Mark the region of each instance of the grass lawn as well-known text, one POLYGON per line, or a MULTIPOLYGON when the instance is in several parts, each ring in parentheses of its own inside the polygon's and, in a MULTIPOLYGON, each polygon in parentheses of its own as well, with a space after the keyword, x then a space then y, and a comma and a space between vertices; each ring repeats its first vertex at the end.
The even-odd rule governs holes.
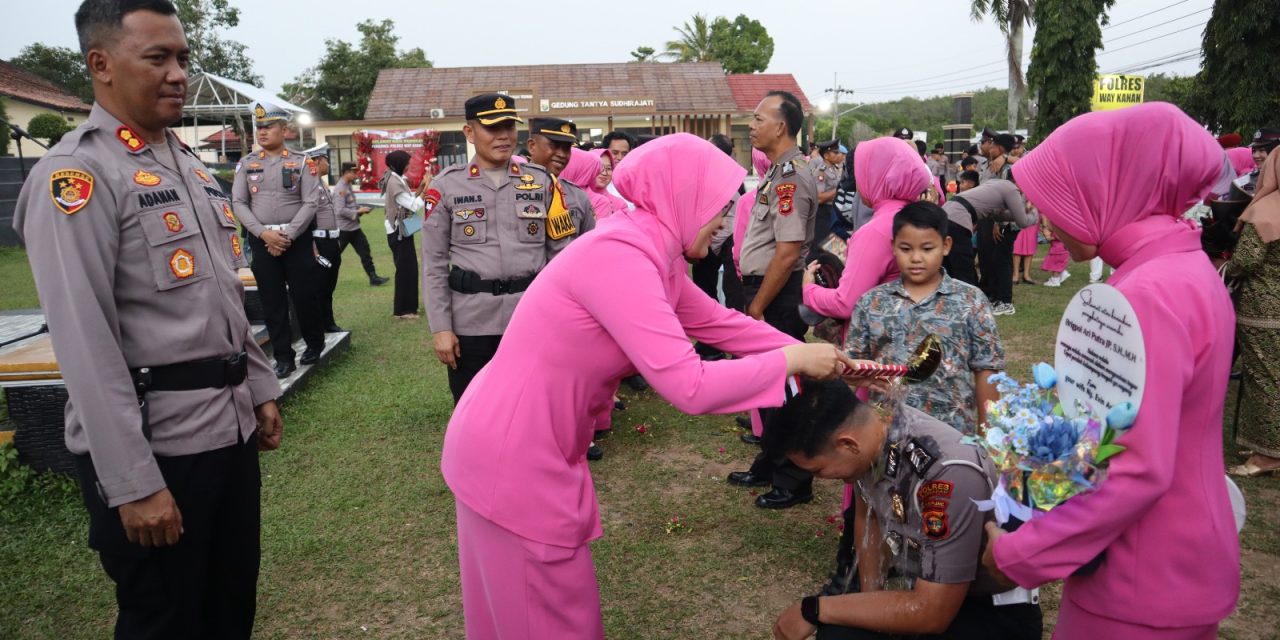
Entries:
MULTIPOLYGON (((352 350, 331 363, 283 408, 286 426, 283 448, 263 456, 263 548, 257 628, 259 638, 462 638, 462 622, 456 559, 453 500, 438 471, 443 432, 452 407, 443 367, 433 358, 425 321, 409 324, 391 318, 391 287, 370 288, 352 250, 347 252, 335 303, 338 323, 354 331, 352 350)), ((740 442, 731 416, 685 416, 651 393, 624 392, 629 409, 616 415, 613 435, 602 443, 607 458, 592 465, 606 533, 593 547, 608 634, 613 638, 766 638, 775 615, 825 580, 839 532, 828 519, 839 511, 839 485, 820 481, 813 503, 780 513, 756 510, 749 491, 731 487, 723 481, 728 471, 745 468, 755 451, 740 442), (668 534, 665 525, 677 515, 684 527, 668 534)), ((101 638, 109 635, 114 613, 111 586, 86 543, 85 510, 65 483, 43 483, 0 509, 0 638, 101 638)), ((1272 638, 1280 620, 1280 480, 1241 481, 1252 513, 1244 535, 1244 590, 1238 611, 1222 629, 1226 638, 1272 638)), ((1015 287, 1018 314, 999 318, 1011 372, 1025 379, 1033 362, 1050 359, 1061 308, 1088 277, 1086 265, 1076 265, 1065 288, 1015 287)), ((0 309, 35 306, 36 300, 22 251, 0 249, 0 309)), ((381 274, 391 275, 391 263, 377 211, 365 220, 381 274)), ((1059 590, 1051 586, 1044 597, 1046 620, 1053 621, 1059 590)), ((1236 460, 1235 446, 1227 445, 1228 460, 1236 460)))

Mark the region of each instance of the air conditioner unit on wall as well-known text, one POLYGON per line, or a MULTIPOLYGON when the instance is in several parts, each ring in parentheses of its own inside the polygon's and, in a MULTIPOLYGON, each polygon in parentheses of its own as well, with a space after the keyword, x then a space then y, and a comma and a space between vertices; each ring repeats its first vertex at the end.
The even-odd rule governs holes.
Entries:
POLYGON ((444 117, 444 110, 439 108, 434 108, 429 110, 429 114, 430 118, 437 119, 444 117))

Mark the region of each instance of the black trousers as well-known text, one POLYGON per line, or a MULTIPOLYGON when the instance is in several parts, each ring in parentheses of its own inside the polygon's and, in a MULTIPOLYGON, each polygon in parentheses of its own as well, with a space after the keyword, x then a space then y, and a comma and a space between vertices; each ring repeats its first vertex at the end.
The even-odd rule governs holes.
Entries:
POLYGON ((950 224, 949 229, 949 235, 953 241, 950 253, 944 258, 943 265, 948 275, 953 278, 974 286, 979 286, 979 281, 975 267, 975 257, 972 232, 956 224, 950 224))
POLYGON ((320 265, 320 285, 318 293, 319 304, 323 327, 327 328, 336 324, 333 311, 333 296, 338 280, 342 251, 339 238, 316 238, 314 241, 319 255, 325 258, 330 262, 330 266, 320 265))
POLYGON ((417 312, 419 304, 418 269, 417 254, 413 236, 409 236, 402 239, 398 238, 396 233, 387 234, 388 245, 391 251, 395 268, 394 281, 394 292, 393 311, 394 315, 403 315, 417 312))
POLYGON ((321 268, 315 259, 312 237, 308 233, 294 240, 288 251, 279 256, 272 256, 259 238, 250 236, 248 240, 254 254, 251 268, 257 282, 273 354, 277 361, 292 361, 295 355, 292 344, 294 338, 289 318, 289 303, 291 299, 297 315, 300 331, 308 349, 322 350, 324 346, 324 328, 318 303, 322 274, 318 273, 321 268))
POLYGON ((501 339, 502 335, 476 336, 463 336, 459 335, 458 338, 461 355, 457 360, 457 369, 448 369, 448 380, 451 392, 456 404, 475 376, 495 355, 501 339))
POLYGON ((973 597, 965 600, 949 627, 943 634, 934 635, 897 636, 854 628, 823 625, 818 628, 817 640, 887 640, 912 638, 922 640, 930 639, 947 640, 1039 640, 1042 636, 1042 615, 1039 605, 1025 604, 995 606, 989 597, 973 597))
MULTIPOLYGON (((802 301, 802 271, 792 273, 781 290, 764 312, 764 320, 773 327, 803 342, 809 326, 800 317, 798 308, 802 301)), ((749 472, 759 477, 770 479, 774 488, 788 490, 801 495, 812 491, 812 474, 796 466, 787 457, 769 458, 762 449, 753 462, 749 472)), ((749 279, 743 284, 749 305, 759 291, 759 282, 749 279)), ((770 428, 770 422, 777 409, 758 409, 766 430, 770 428)))
POLYGON ((370 248, 367 238, 362 229, 357 229, 353 231, 341 231, 338 239, 339 247, 339 253, 344 252, 348 245, 352 245, 359 257, 364 270, 369 278, 373 278, 377 275, 370 248))
POLYGON ((978 253, 981 269, 980 287, 992 303, 1013 303, 1012 279, 1013 273, 1013 249, 1017 234, 1016 230, 1006 229, 1000 242, 996 241, 993 236, 993 229, 996 224, 992 219, 981 220, 976 227, 978 238, 978 253))
POLYGON ((96 473, 88 455, 77 456, 76 467, 84 502, 89 513, 89 546, 98 552, 104 570, 116 585, 117 615, 115 639, 172 639, 213 640, 250 638, 254 624, 260 555, 260 474, 256 440, 198 454, 155 458, 182 517, 183 533, 177 545, 149 549, 128 541, 117 508, 108 508, 96 490, 96 473))
POLYGON ((838 213, 834 205, 830 204, 819 205, 815 213, 814 226, 815 231, 813 240, 809 247, 806 260, 811 260, 822 251, 822 244, 832 232, 833 222, 838 213))
POLYGON ((706 257, 693 264, 691 271, 691 278, 698 287, 713 299, 717 299, 717 281, 723 288, 726 307, 740 311, 745 310, 745 296, 743 286, 732 259, 733 239, 728 238, 718 252, 710 251, 706 257), (719 276, 721 267, 723 267, 723 280, 719 276))

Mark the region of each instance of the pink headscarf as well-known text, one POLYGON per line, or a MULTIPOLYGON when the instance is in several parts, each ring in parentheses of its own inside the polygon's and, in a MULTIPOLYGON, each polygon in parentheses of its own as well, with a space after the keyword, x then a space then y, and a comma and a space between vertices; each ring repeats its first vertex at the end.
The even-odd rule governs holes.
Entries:
POLYGON ((613 181, 620 194, 635 205, 634 216, 653 215, 682 252, 687 251, 692 245, 700 229, 721 212, 730 201, 745 177, 745 170, 732 159, 710 143, 692 134, 681 133, 662 137, 641 146, 629 154, 627 162, 620 163, 613 181))
POLYGON ((1225 151, 1227 156, 1238 177, 1248 174, 1255 170, 1257 166, 1253 158, 1252 149, 1245 147, 1235 147, 1225 151))
MULTIPOLYGON (((750 219, 750 211, 758 195, 758 187, 747 192, 740 197, 736 206, 735 211, 732 254, 734 263, 741 275, 740 267, 738 267, 745 233, 750 219)), ((757 178, 762 179, 771 167, 771 162, 766 154, 758 149, 752 148, 752 162, 757 178)))
POLYGON ((875 216, 892 215, 910 203, 917 200, 922 192, 926 190, 933 177, 918 156, 914 148, 893 137, 882 137, 861 143, 855 148, 854 173, 859 194, 875 211, 875 216))
POLYGON ((569 161, 559 176, 582 188, 588 195, 597 219, 603 219, 615 212, 616 207, 609 195, 596 188, 596 180, 602 170, 602 166, 600 158, 592 153, 572 147, 569 161))
POLYGON ((587 189, 594 184, 596 178, 602 170, 599 159, 588 152, 575 148, 570 149, 570 157, 559 177, 566 179, 578 186, 587 189))
MULTIPOLYGON (((597 208, 597 217, 606 217, 615 213, 628 210, 630 206, 626 201, 609 191, 607 187, 599 188, 594 180, 588 188, 592 192, 604 198, 601 202, 601 206, 607 207, 603 213, 597 208)), ((601 165, 601 172, 606 162, 612 168, 616 165, 607 148, 594 150, 589 153, 597 157, 601 165)))
POLYGON ((1180 214, 1211 192, 1224 170, 1224 150, 1206 130, 1171 104, 1155 102, 1110 112, 1098 112, 1081 115, 1061 126, 1011 168, 1020 189, 1056 227, 1084 244, 1097 245, 1104 261, 1116 267, 1139 247, 1177 229, 1180 214))

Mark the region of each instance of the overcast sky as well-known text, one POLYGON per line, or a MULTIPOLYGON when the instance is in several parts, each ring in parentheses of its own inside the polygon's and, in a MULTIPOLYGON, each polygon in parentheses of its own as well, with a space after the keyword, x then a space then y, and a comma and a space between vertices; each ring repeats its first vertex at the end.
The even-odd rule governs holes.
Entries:
MULTIPOLYGON (((645 45, 659 49, 693 13, 731 17, 743 13, 762 22, 776 43, 769 72, 794 74, 812 103, 826 102, 835 78, 855 95, 841 97, 841 102, 879 102, 909 95, 924 97, 1007 85, 1003 40, 995 23, 970 21, 968 0, 897 0, 890 2, 820 0, 816 2, 668 0, 636 2, 570 1, 535 5, 507 0, 472 2, 349 0, 230 0, 241 9, 241 24, 226 35, 246 45, 267 88, 275 92, 322 56, 326 37, 357 42, 355 23, 365 19, 394 19, 402 48, 422 47, 436 66, 629 62, 629 51, 645 45), (480 5, 484 12, 468 13, 480 5)), ((1104 36, 1108 49, 1098 59, 1101 72, 1121 71, 1198 49, 1213 0, 1117 0, 1104 36)), ((31 42, 76 47, 73 14, 80 0, 42 0, 38 2, 5 2, 5 36, 0 39, 0 58, 9 59, 31 42)), ((1137 72, 1195 73, 1199 57, 1137 72)), ((1024 59, 1029 60, 1034 30, 1027 30, 1024 59)))

